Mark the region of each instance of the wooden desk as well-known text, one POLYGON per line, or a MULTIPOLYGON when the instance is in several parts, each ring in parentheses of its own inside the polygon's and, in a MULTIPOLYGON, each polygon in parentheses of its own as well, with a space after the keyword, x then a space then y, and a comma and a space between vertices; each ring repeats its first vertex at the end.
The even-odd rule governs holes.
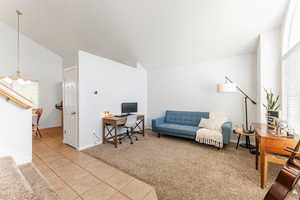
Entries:
MULTIPOLYGON (((118 134, 118 130, 117 132, 118 127, 123 127, 126 122, 126 117, 105 117, 103 118, 102 119, 102 128, 103 142, 104 144, 107 143, 105 142, 114 144, 117 149, 118 143, 118 134)), ((139 130, 138 133, 140 133, 144 136, 145 136, 144 127, 144 115, 139 115, 138 114, 137 119, 138 120, 136 128, 140 129, 139 130), (142 128, 139 126, 142 125, 142 128)))
POLYGON ((291 154, 283 149, 287 147, 295 148, 296 145, 299 139, 300 138, 292 138, 282 137, 274 135, 275 131, 270 129, 268 129, 266 124, 256 123, 252 124, 255 130, 256 142, 256 169, 258 169, 258 156, 260 155, 260 177, 261 181, 260 182, 261 188, 265 188, 266 187, 268 170, 266 164, 265 166, 266 153, 272 153, 281 155, 285 155, 289 156, 291 154), (259 153, 260 150, 260 154, 259 153))

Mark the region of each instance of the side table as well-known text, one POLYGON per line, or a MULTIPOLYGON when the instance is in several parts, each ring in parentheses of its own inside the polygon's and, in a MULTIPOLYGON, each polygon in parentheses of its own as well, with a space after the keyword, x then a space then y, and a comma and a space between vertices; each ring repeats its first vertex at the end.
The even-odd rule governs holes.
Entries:
POLYGON ((255 147, 254 146, 250 144, 250 138, 251 136, 255 136, 255 134, 253 133, 248 133, 242 130, 235 129, 234 131, 233 129, 233 133, 238 135, 238 141, 236 147, 237 150, 240 142, 240 140, 241 136, 245 136, 246 138, 246 146, 244 147, 248 148, 250 153, 255 153, 250 150, 255 149, 255 147))

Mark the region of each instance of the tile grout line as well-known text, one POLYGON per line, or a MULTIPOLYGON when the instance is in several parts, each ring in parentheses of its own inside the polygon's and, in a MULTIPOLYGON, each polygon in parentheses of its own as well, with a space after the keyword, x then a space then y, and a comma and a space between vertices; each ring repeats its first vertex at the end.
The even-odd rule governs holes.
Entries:
MULTIPOLYGON (((140 181, 134 177, 112 166, 105 163, 100 160, 93 157, 87 154, 83 154, 89 157, 97 160, 97 162, 105 164, 133 178, 134 179, 130 181, 119 190, 109 183, 99 178, 93 174, 88 170, 84 168, 77 163, 67 157, 62 153, 65 153, 69 151, 69 150, 58 151, 52 150, 56 153, 60 155, 65 159, 69 161, 77 166, 81 169, 87 172, 87 173, 106 185, 110 186, 112 188, 124 196, 131 200, 134 200, 126 194, 125 194, 121 191, 120 190, 128 185, 135 180, 136 180, 140 181)), ((47 162, 38 155, 34 153, 50 170, 64 183, 76 194, 78 195, 80 199, 83 199, 82 195, 87 192, 90 190, 88 190, 86 191, 81 194, 74 190, 72 186, 70 185, 64 180, 49 166, 47 162)), ((145 194, 141 200, 145 199, 151 192, 151 190, 145 194)), ((48 145, 48 143, 41 141, 43 145, 46 145, 50 150, 52 147, 48 145)), ((48 136, 52 139, 58 139, 55 137, 60 137, 58 136, 48 136)), ((76 150, 79 153, 83 153, 80 151, 76 150)), ((115 194, 114 192, 109 198, 115 194)), ((108 178, 110 178, 114 176, 114 173, 113 175, 108 178)), ((147 184, 143 182, 142 180, 143 184, 147 184)), ((64 145, 66 144, 61 143, 64 145)), ((77 196, 75 199, 78 198, 77 196)), ((93 187, 96 185, 92 186, 93 187)))
MULTIPOLYGON (((99 178, 93 174, 88 170, 82 167, 73 161, 68 159, 67 157, 68 160, 72 162, 78 166, 82 169, 86 171, 94 177, 107 185, 111 186, 114 189, 123 195, 131 200, 135 200, 133 199, 126 194, 123 193, 123 192, 116 188, 114 186, 99 178)), ((121 189, 127 186, 132 182, 135 180, 137 180, 143 182, 145 184, 150 185, 146 183, 145 183, 142 181, 138 179, 137 179, 134 177, 121 170, 110 165, 109 166, 111 167, 131 177, 132 177, 133 180, 130 181, 125 185, 121 188, 119 189, 121 189)), ((108 164, 101 161, 100 160, 90 156, 86 154, 84 154, 92 158, 97 160, 97 161, 102 163, 108 165, 108 164)), ((147 195, 150 194, 151 190, 150 191, 145 194, 145 196, 140 200, 144 200, 147 195)), ((110 178, 114 176, 113 174, 112 176, 108 177, 110 178)), ((151 185, 150 187, 152 187, 151 185)))
MULTIPOLYGON (((36 156, 45 164, 47 168, 53 172, 64 184, 74 192, 77 196, 78 197, 74 198, 74 200, 79 197, 81 199, 82 199, 79 193, 72 188, 66 181, 61 178, 61 176, 60 176, 50 167, 49 166, 47 162, 38 155, 35 153, 34 152, 35 156, 36 156)), ((51 147, 46 143, 42 143, 45 145, 49 148, 51 149, 51 147)), ((54 151, 57 153, 59 152, 54 151)))
MULTIPOLYGON (((69 159, 65 157, 68 160, 75 164, 82 169, 86 171, 92 176, 98 180, 106 185, 110 186, 111 187, 115 190, 131 200, 134 200, 128 196, 121 191, 105 181, 99 178, 92 173, 88 170, 84 168, 72 160, 69 159)), ((122 188, 126 186, 130 183, 134 181, 135 180, 132 180, 130 181, 124 186, 122 188)), ((114 176, 113 174, 112 176, 108 177, 110 178, 114 176)), ((88 155, 86 155, 92 158, 94 158, 88 155)), ((102 161, 96 160, 99 162, 100 162, 102 161)), ((125 172, 121 171, 122 172, 124 173, 125 172)), ((105 162, 104 164, 106 164, 105 162)))
MULTIPOLYGON (((116 188, 108 183, 97 177, 88 170, 80 166, 79 164, 68 158, 62 153, 64 152, 58 152, 54 150, 54 152, 59 154, 67 160, 71 162, 88 173, 95 178, 106 185, 110 186, 111 187, 115 190, 131 200, 134 200, 122 192, 120 191, 116 188)), ((36 154, 37 158, 38 156, 39 158, 47 167, 48 168, 61 180, 73 191, 82 199, 82 195, 87 192, 88 192, 88 190, 80 194, 73 189, 71 185, 70 185, 59 176, 41 157, 36 154)), ((51 147, 46 143, 42 143, 45 145, 49 148, 51 149, 51 147)), ((133 180, 129 182, 128 183, 128 184, 122 187, 128 186, 127 185, 132 182, 133 182, 133 180)), ((113 193, 110 197, 115 194, 113 193)), ((99 162, 102 162, 98 160, 96 160, 99 162)), ((92 158, 91 156, 87 155, 88 156, 92 158)), ((113 176, 112 174, 111 178, 113 176)), ((67 152, 66 150, 65 152, 67 152)), ((79 150, 78 152, 80 152, 79 150)))
POLYGON ((53 169, 49 167, 47 163, 37 155, 35 156, 39 157, 40 160, 45 164, 47 168, 53 172, 58 179, 59 177, 59 181, 60 180, 69 188, 74 192, 77 196, 74 200, 79 197, 81 198, 79 199, 82 199, 79 193, 72 188, 66 181, 61 178, 62 177, 58 175, 53 169))

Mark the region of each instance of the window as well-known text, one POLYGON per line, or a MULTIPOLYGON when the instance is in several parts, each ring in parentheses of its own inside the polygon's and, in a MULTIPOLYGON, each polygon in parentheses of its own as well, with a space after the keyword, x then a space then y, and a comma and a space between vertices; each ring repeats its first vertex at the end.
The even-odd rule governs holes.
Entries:
POLYGON ((16 82, 14 82, 13 87, 13 88, 21 94, 26 97, 32 101, 34 105, 33 108, 38 108, 39 104, 39 86, 38 82, 32 82, 29 84, 23 85, 25 84, 19 84, 16 82))
POLYGON ((300 47, 298 44, 289 54, 285 59, 284 61, 283 74, 283 105, 284 113, 290 127, 294 129, 297 135, 300 135, 300 47))
POLYGON ((4 79, 0 79, 2 82, 12 87, 15 91, 19 93, 33 102, 33 108, 38 108, 39 106, 39 83, 35 81, 30 81, 30 83, 27 83, 25 84, 21 82, 17 81, 7 82, 5 77, 4 79))

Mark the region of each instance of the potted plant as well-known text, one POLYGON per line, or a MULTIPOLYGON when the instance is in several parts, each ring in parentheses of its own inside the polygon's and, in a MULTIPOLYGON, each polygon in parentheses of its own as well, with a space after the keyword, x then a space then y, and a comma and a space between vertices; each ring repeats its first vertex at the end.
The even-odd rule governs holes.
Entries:
POLYGON ((279 118, 279 110, 280 106, 279 101, 280 96, 279 95, 275 95, 272 91, 273 90, 267 91, 269 90, 265 89, 264 88, 266 95, 267 104, 263 104, 264 107, 266 108, 267 114, 266 113, 268 125, 273 128, 274 128, 274 126, 275 120, 273 119, 279 118))

